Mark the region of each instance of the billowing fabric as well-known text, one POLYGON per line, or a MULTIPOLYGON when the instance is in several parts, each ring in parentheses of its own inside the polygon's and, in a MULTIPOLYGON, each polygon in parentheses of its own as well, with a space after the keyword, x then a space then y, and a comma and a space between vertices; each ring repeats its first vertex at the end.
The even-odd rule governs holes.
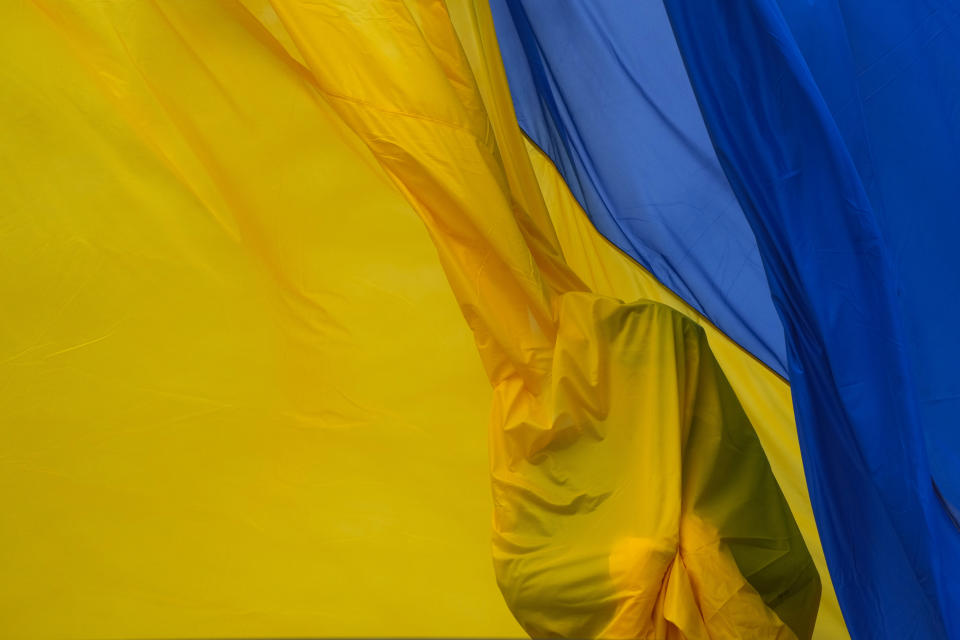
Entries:
MULTIPOLYGON (((777 4, 769 0, 716 3, 692 3, 667 0, 666 4, 702 110, 724 168, 755 233, 779 314, 784 324, 790 361, 790 376, 805 467, 821 537, 848 626, 855 638, 956 638, 960 632, 960 531, 937 494, 929 466, 911 357, 923 357, 923 348, 909 349, 899 267, 906 271, 902 282, 917 285, 912 269, 924 269, 923 261, 910 261, 911 251, 889 250, 887 233, 894 232, 903 190, 917 189, 915 174, 892 180, 891 189, 901 197, 874 205, 854 158, 863 148, 851 152, 777 4)), ((939 25, 907 20, 914 28, 903 41, 879 43, 898 31, 889 27, 895 15, 910 17, 894 3, 871 18, 862 13, 855 24, 877 23, 872 46, 859 41, 853 55, 885 52, 874 68, 861 70, 862 81, 901 84, 905 57, 918 66, 920 77, 939 77, 937 35, 952 33, 956 12, 931 6, 924 16, 939 25), (917 42, 923 42, 932 55, 916 59, 917 42)), ((953 223, 943 222, 939 200, 952 188, 941 187, 927 201, 932 206, 918 217, 947 232, 953 223)), ((929 99, 956 113, 935 87, 923 87, 923 96, 901 115, 930 110, 929 99)), ((892 125, 875 121, 898 101, 887 98, 886 106, 869 112, 863 135, 892 125)), ((873 195, 885 192, 882 168, 874 177, 873 195)), ((891 132, 877 138, 884 147, 899 136, 891 132)), ((879 166, 890 161, 888 149, 876 155, 879 166)), ((930 283, 950 283, 937 277, 939 270, 927 273, 930 283)), ((850 124, 844 123, 849 137, 858 134, 850 124)), ((934 436, 930 445, 946 444, 934 436)), ((877 85, 866 101, 883 88, 877 85)))
POLYGON ((529 630, 630 637, 808 637, 816 615, 822 559, 792 430, 788 387, 596 234, 549 164, 533 170, 511 106, 488 13, 461 3, 451 7, 457 32, 440 6, 354 3, 278 4, 296 43, 267 4, 250 3, 8 3, 3 6, 5 82, 0 84, 0 109, 14 126, 5 130, 0 286, 7 310, 0 328, 0 490, 3 495, 0 635, 12 637, 178 637, 462 635, 517 637, 521 632, 496 588, 496 579, 529 630), (497 383, 493 434, 497 571, 489 563, 489 460, 484 442, 490 392, 436 251, 478 336, 488 373, 497 383), (323 55, 345 72, 333 88, 322 65, 314 75, 303 63, 323 55), (392 177, 430 223, 435 249, 401 193, 389 186, 392 177), (401 117, 389 105, 405 108, 418 99, 428 119, 401 117), (318 25, 341 27, 348 43, 317 34, 318 25), (343 124, 355 103, 357 133, 343 124))
POLYGON ((706 333, 710 346, 757 433, 774 473, 796 520, 823 582, 824 588, 813 637, 834 640, 848 636, 826 565, 805 483, 788 384, 723 334, 627 256, 618 250, 593 228, 550 160, 535 146, 528 142, 527 148, 566 260, 595 292, 627 300, 648 299, 670 306, 700 324, 706 333))
POLYGON ((700 324, 706 333, 711 348, 757 434, 816 565, 824 587, 813 637, 833 640, 848 636, 822 551, 805 481, 788 385, 765 366, 733 342, 625 254, 619 251, 594 229, 550 160, 536 147, 528 142, 528 151, 566 260, 594 291, 626 300, 647 299, 670 306, 700 324))
POLYGON ((960 337, 955 320, 960 313, 960 253, 956 249, 956 238, 960 236, 960 179, 960 54, 960 3, 895 0, 872 6, 859 2, 801 2, 784 0, 779 4, 859 173, 898 280, 897 303, 904 321, 907 348, 934 478, 942 495, 956 508, 960 505, 960 431, 956 428, 960 407, 960 337))
POLYGON ((526 630, 536 635, 672 638, 810 638, 819 602, 821 582, 754 430, 696 323, 675 310, 651 301, 624 302, 592 291, 567 264, 542 202, 526 206, 513 190, 530 184, 532 177, 516 123, 501 119, 506 84, 495 62, 486 9, 459 14, 460 36, 473 54, 468 58, 442 6, 435 3, 314 2, 277 1, 279 13, 334 108, 363 139, 424 220, 462 310, 473 332, 494 391, 490 438, 494 504, 494 563, 505 600, 526 630))
POLYGON ((551 157, 599 231, 738 343, 781 375, 787 375, 782 327, 774 309, 753 234, 716 159, 661 1, 607 0, 600 2, 554 2, 547 0, 491 0, 496 26, 518 119, 525 132, 551 157))
POLYGON ((956 628, 957 537, 947 509, 955 497, 951 335, 944 320, 926 336, 922 314, 934 311, 932 269, 948 256, 955 186, 940 184, 960 160, 948 154, 956 121, 955 86, 917 104, 902 94, 950 79, 959 63, 949 55, 956 13, 943 5, 893 3, 879 11, 784 0, 755 0, 701 7, 679 2, 492 2, 465 0, 240 0, 142 3, 20 0, 3 6, 2 152, 0 243, 0 497, 0 635, 15 637, 490 636, 821 640, 855 637, 941 638, 956 628), (910 236, 911 195, 935 181, 920 200, 928 226, 910 236), (889 128, 902 115, 925 120, 915 141, 889 128), (817 50, 816 24, 829 25, 830 46, 817 50), (914 167, 899 173, 897 149, 905 145, 914 167), (938 451, 932 482, 923 439, 938 451))

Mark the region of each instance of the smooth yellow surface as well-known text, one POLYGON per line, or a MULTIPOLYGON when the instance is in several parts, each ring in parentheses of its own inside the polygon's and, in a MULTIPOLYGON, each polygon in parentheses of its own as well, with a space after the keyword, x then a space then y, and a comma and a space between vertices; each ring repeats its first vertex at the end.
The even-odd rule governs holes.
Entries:
POLYGON ((810 638, 821 592, 815 567, 754 432, 696 323, 674 309, 645 299, 632 304, 592 291, 566 262, 556 233, 533 198, 526 150, 515 124, 497 102, 508 96, 502 76, 492 65, 489 17, 482 5, 451 3, 454 28, 442 2, 378 2, 277 0, 273 3, 331 105, 361 137, 425 221, 495 389, 490 437, 494 501, 494 556, 499 582, 510 607, 528 632, 537 636, 679 638, 810 638))
POLYGON ((0 638, 167 638, 367 636, 522 636, 497 589, 489 551, 490 493, 485 425, 489 417, 490 387, 424 227, 364 148, 326 106, 268 4, 205 0, 110 2, 0 1, 0 159, 0 614, 0 638))

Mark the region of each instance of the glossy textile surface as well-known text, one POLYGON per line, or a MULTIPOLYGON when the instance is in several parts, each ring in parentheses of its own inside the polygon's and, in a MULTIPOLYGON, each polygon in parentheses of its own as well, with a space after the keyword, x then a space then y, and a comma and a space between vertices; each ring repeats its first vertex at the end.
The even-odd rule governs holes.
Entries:
POLYGON ((424 226, 364 148, 326 105, 275 15, 265 3, 190 2, 1 2, 0 185, 0 638, 228 638, 250 637, 523 635, 498 591, 490 558, 490 491, 485 425, 489 417, 490 387, 424 226))
POLYGON ((617 249, 594 229, 550 160, 529 141, 528 151, 566 260, 595 292, 626 300, 647 299, 668 305, 700 324, 706 333, 711 349, 760 439, 772 469, 795 517, 822 579, 824 588, 813 637, 819 640, 837 640, 848 636, 822 551, 804 477, 788 385, 757 360, 729 339, 628 257, 617 249))
POLYGON ((780 5, 861 177, 898 279, 898 304, 905 323, 905 335, 933 472, 939 489, 955 508, 960 507, 960 431, 956 428, 960 407, 960 334, 955 327, 960 311, 960 252, 956 252, 955 239, 960 236, 960 101, 960 6, 957 2, 896 0, 873 6, 858 2, 800 2, 783 0, 780 5))
POLYGON ((528 135, 552 158, 599 231, 729 336, 784 377, 787 371, 782 327, 774 309, 753 234, 726 179, 712 147, 661 1, 607 0, 600 2, 553 2, 549 0, 491 0, 497 31, 519 122, 528 135))
MULTIPOLYGON (((960 631, 960 533, 932 485, 906 333, 897 268, 879 219, 847 144, 776 3, 766 0, 753 0, 720 4, 667 1, 667 6, 701 106, 720 158, 755 232, 787 338, 791 383, 808 481, 824 547, 848 626, 854 638, 955 638, 960 631)), ((953 14, 940 12, 941 32, 949 33, 953 14)), ((940 90, 935 86, 923 86, 923 95, 929 98, 940 90)), ((894 189, 907 188, 909 178, 893 180, 894 189)), ((926 61, 918 65, 928 73, 941 71, 926 61)), ((901 49, 891 47, 887 61, 896 60, 901 49)), ((885 10, 875 13, 884 22, 892 15, 885 10)), ((939 219, 936 208, 924 214, 939 219)))
MULTIPOLYGON (((263 2, 16 3, 3 8, 8 60, 0 108, 15 126, 4 134, 3 298, 13 302, 2 324, 2 454, 3 633, 15 637, 199 637, 355 635, 519 635, 496 588, 489 560, 489 467, 485 421, 493 456, 496 574, 508 603, 530 632, 662 638, 809 637, 824 564, 799 459, 787 385, 595 232, 552 166, 520 136, 486 5, 368 1, 349 2, 276 2, 286 27, 263 2), (489 390, 476 357, 477 345, 495 390, 493 421, 488 421, 489 390), (478 340, 475 346, 450 294, 450 285, 478 340)), ((816 637, 842 637, 843 624, 827 583, 816 637)))
POLYGON ((500 584, 509 605, 527 630, 539 635, 681 638, 809 637, 820 594, 816 572, 754 432, 696 323, 674 310, 646 300, 630 304, 592 291, 566 263, 543 206, 527 188, 534 183, 517 129, 500 102, 507 94, 484 6, 474 13, 455 6, 456 33, 438 3, 276 2, 279 12, 330 101, 414 204, 431 233, 453 290, 473 331, 495 393, 490 434, 494 496, 494 558, 500 584))

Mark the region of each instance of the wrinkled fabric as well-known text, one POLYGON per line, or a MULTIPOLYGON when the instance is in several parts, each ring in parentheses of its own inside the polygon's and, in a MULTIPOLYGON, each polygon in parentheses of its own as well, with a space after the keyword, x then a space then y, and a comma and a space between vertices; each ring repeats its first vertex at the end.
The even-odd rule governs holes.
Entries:
POLYGON ((955 321, 960 311, 960 254, 954 247, 960 232, 960 219, 957 215, 960 189, 960 75, 960 5, 956 2, 897 0, 869 7, 859 2, 799 2, 782 0, 779 4, 849 152, 866 191, 899 285, 896 303, 904 322, 904 338, 936 487, 955 512, 960 504, 960 431, 955 427, 960 410, 960 378, 956 364, 960 356, 960 338, 955 321))
POLYGON ((782 327, 775 312, 753 234, 714 152, 661 1, 607 0, 600 2, 555 2, 540 0, 491 0, 497 33, 520 126, 551 157, 598 230, 731 338, 784 377, 787 371, 782 327))
POLYGON ((0 121, 0 523, 0 638, 164 638, 472 636, 515 638, 523 635, 497 588, 489 552, 490 494, 486 432, 491 392, 472 341, 422 223, 364 146, 328 106, 275 13, 266 2, 118 2, 0 1, 0 121))
POLYGON ((690 305, 599 235, 553 165, 520 134, 488 7, 483 2, 280 0, 138 4, 35 1, 4 6, 9 81, 0 84, 0 109, 16 126, 3 133, 4 179, 0 290, 11 303, 0 329, 0 489, 4 498, 1 631, 13 637, 198 637, 354 635, 518 635, 516 620, 532 635, 679 638, 802 638, 843 629, 829 585, 819 608, 823 556, 808 499, 786 384, 690 305), (494 564, 490 566, 491 479, 494 564))
POLYGON ((568 189, 562 177, 545 154, 528 141, 527 148, 566 260, 595 292, 625 300, 648 299, 672 307, 703 327, 712 351, 755 430, 816 565, 824 588, 813 637, 834 640, 848 636, 823 554, 805 481, 788 384, 733 342, 623 253, 619 251, 595 229, 568 189))
MULTIPOLYGON (((470 87, 475 76, 439 3, 278 2, 274 4, 333 106, 370 149, 418 211, 432 236, 453 291, 472 330, 494 391, 490 438, 494 504, 494 557, 498 580, 508 605, 528 632, 537 635, 680 638, 811 637, 819 600, 819 577, 754 431, 696 324, 675 310, 645 300, 629 304, 593 292, 565 263, 553 229, 539 225, 541 206, 528 211, 512 193, 523 159, 508 155, 518 147, 519 129, 484 113, 491 95, 506 95, 505 79, 488 65, 478 76, 499 80, 501 89, 470 87)), ((474 25, 490 18, 478 5, 474 25)))
MULTIPOLYGON (((928 461, 923 420, 911 359, 923 353, 909 347, 900 282, 916 287, 911 269, 924 265, 888 245, 901 200, 874 203, 864 183, 862 148, 850 149, 777 3, 765 0, 722 3, 690 3, 667 0, 666 5, 706 122, 727 175, 754 231, 787 339, 791 383, 807 479, 828 564, 852 636, 860 638, 956 638, 960 632, 960 531, 937 491, 928 461)), ((940 2, 925 16, 939 27, 914 23, 910 37, 880 45, 901 3, 893 3, 860 15, 854 29, 875 21, 874 43, 885 56, 859 78, 868 83, 874 73, 897 86, 902 55, 915 46, 912 34, 930 45, 931 57, 916 62, 920 78, 938 74, 935 36, 955 30, 955 13, 940 2)), ((936 201, 953 187, 942 187, 925 197, 931 206, 915 218, 921 225, 928 216, 934 229, 950 229, 936 201)), ((941 95, 935 85, 925 85, 900 115, 919 114, 941 95)), ((888 184, 892 191, 920 189, 912 168, 888 184)), ((888 189, 883 168, 891 151, 884 149, 874 158, 879 166, 873 196, 888 189)), ((871 118, 851 117, 869 132, 877 130, 876 111, 870 111, 871 118)), ((888 121, 885 125, 911 129, 911 120, 888 121)), ((938 278, 939 265, 929 276, 946 285, 953 277, 938 278)), ((864 40, 854 44, 854 57, 863 54, 864 40)), ((899 137, 892 131, 877 138, 878 143, 899 137)), ((857 134, 848 120, 842 127, 849 137, 857 134)), ((842 56, 836 63, 841 70, 851 59, 842 56)), ((918 126, 922 137, 930 136, 926 124, 918 126)), ((911 149, 897 163, 910 164, 911 149)), ((951 139, 950 126, 939 132, 951 139)), ((956 90, 956 77, 945 94, 956 90)), ((930 445, 948 443, 935 437, 930 445)))

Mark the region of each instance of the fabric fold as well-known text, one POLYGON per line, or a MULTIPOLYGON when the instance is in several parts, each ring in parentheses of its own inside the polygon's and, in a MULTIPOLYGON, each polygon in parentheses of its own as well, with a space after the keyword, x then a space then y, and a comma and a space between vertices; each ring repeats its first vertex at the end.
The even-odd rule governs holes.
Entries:
POLYGON ((665 1, 705 121, 723 167, 756 237, 773 297, 786 333, 789 373, 808 484, 828 563, 849 628, 855 637, 957 638, 960 589, 954 577, 960 568, 960 534, 934 488, 902 314, 899 281, 874 209, 847 145, 776 1, 752 0, 724 3, 665 1))
MULTIPOLYGON (((453 70, 451 61, 462 59, 445 28, 427 23, 451 19, 439 2, 325 2, 320 10, 314 3, 274 0, 275 7, 339 116, 362 138, 425 222, 476 343, 494 391, 490 438, 494 501, 494 560, 502 592, 518 620, 533 635, 682 638, 811 637, 821 586, 810 556, 753 429, 696 323, 669 307, 645 301, 628 303, 592 292, 566 262, 545 220, 520 204, 531 194, 514 195, 503 157, 522 146, 517 127, 511 133, 519 143, 508 143, 484 113, 496 110, 464 96, 465 78, 478 77, 468 66, 453 70)), ((488 11, 477 2, 475 15, 490 24, 488 11)))

